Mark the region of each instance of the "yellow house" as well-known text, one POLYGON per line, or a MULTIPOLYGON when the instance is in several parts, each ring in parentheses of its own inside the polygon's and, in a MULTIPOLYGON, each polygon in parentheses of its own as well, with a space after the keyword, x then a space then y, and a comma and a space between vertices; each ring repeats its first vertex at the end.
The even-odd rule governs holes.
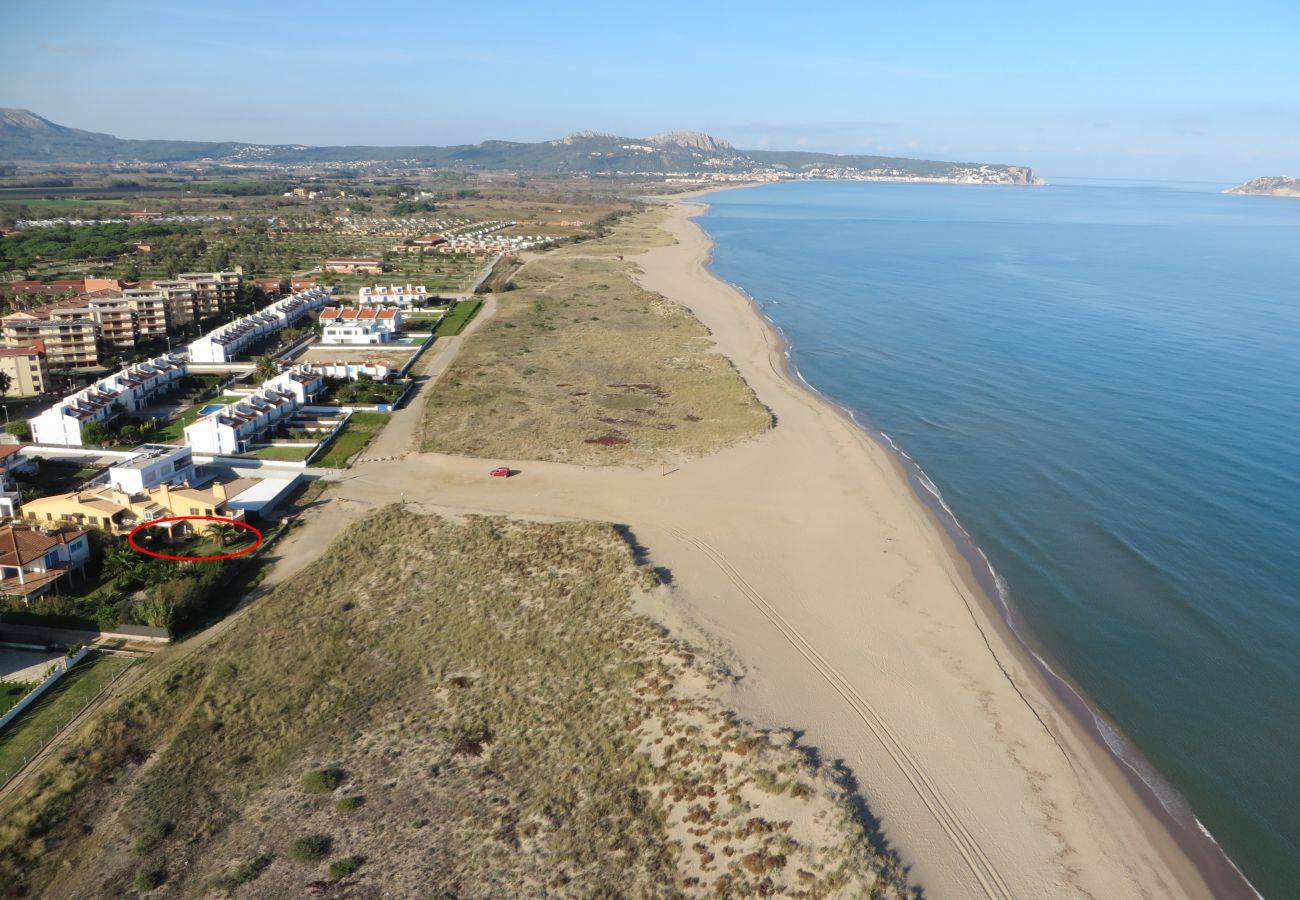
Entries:
MULTIPOLYGON (((228 509, 226 505, 228 497, 225 484, 215 482, 206 488, 174 487, 162 484, 133 495, 111 485, 27 501, 22 508, 23 517, 31 523, 72 523, 124 533, 149 520, 183 516, 214 516, 242 520, 244 511, 228 509)), ((168 528, 179 527, 179 533, 202 529, 201 523, 175 523, 168 528)))

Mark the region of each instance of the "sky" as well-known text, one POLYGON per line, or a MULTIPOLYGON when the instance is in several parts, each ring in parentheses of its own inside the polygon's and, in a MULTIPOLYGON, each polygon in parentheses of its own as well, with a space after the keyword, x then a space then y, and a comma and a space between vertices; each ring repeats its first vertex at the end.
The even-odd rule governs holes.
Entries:
POLYGON ((1300 2, 1161 0, 969 3, 925 2, 719 3, 513 2, 444 3, 142 0, 0 0, 0 106, 26 108, 60 124, 127 137, 317 144, 444 145, 499 139, 538 142, 584 128, 637 137, 667 130, 699 130, 724 138, 742 149, 796 149, 1029 165, 1044 176, 1237 182, 1265 174, 1300 175, 1300 2))

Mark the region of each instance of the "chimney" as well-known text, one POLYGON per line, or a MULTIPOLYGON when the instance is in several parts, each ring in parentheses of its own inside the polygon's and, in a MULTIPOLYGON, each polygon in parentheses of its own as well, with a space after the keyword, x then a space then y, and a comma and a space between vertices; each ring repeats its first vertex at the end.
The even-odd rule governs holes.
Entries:
POLYGON ((214 482, 211 487, 211 491, 214 496, 218 498, 218 505, 224 504, 228 500, 228 495, 226 489, 225 484, 220 482, 214 482))

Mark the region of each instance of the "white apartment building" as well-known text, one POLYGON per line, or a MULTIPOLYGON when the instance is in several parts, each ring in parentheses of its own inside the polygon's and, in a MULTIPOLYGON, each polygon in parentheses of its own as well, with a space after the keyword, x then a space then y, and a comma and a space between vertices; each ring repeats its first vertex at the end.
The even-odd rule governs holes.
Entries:
POLYGON ((325 289, 315 288, 272 303, 259 312, 245 316, 204 335, 188 345, 189 360, 194 363, 224 363, 233 361, 261 338, 284 328, 300 319, 310 311, 324 306, 329 296, 325 289))
POLYGON ((123 413, 136 413, 158 394, 186 375, 187 365, 182 359, 172 356, 162 356, 149 361, 133 365, 65 398, 55 405, 31 419, 32 438, 35 443, 74 446, 83 446, 82 428, 90 421, 106 422, 123 413))
POLYGON ((251 396, 225 406, 185 427, 185 440, 194 453, 221 455, 245 452, 268 433, 288 421, 300 407, 304 405, 326 385, 323 376, 305 366, 296 366, 265 382, 251 396))
POLYGON ((291 418, 299 405, 294 394, 271 389, 260 389, 252 395, 235 403, 228 404, 184 428, 185 440, 195 453, 218 455, 236 454, 248 450, 263 436, 291 418))
POLYGON ((299 405, 305 405, 325 387, 324 376, 306 365, 296 365, 263 383, 262 389, 269 389, 292 393, 299 405))
POLYGON ((138 454, 127 460, 110 467, 108 471, 109 484, 128 494, 138 494, 164 483, 175 486, 193 481, 195 474, 192 447, 164 444, 146 444, 141 447, 138 454))

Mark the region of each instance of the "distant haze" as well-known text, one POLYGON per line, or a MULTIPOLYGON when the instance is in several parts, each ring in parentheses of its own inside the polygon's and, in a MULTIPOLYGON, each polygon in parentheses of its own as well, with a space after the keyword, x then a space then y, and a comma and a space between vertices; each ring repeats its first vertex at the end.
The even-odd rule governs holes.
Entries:
POLYGON ((1025 164, 1046 175, 1186 179, 1235 183, 1266 174, 1300 174, 1300 5, 1256 0, 1231 5, 1098 2, 1073 6, 1033 3, 820 4, 798 8, 763 2, 719 9, 667 0, 647 11, 584 1, 552 6, 502 1, 485 10, 473 4, 198 3, 10 1, 0 17, 0 106, 32 109, 53 120, 125 137, 329 145, 453 145, 496 139, 539 141, 584 128, 629 135, 688 129, 713 134, 743 149, 785 149, 1025 164))

